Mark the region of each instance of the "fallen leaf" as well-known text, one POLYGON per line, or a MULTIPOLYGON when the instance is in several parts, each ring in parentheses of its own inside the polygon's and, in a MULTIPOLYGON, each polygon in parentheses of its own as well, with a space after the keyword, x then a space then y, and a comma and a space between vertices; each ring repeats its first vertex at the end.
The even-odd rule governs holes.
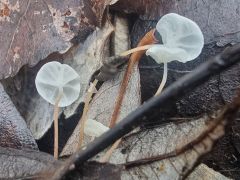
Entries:
POLYGON ((33 137, 24 120, 19 113, 5 91, 1 83, 0 86, 0 105, 1 103, 0 110, 0 146, 5 147, 9 147, 19 149, 33 149, 38 150, 37 145, 33 137))
POLYGON ((157 127, 144 130, 136 134, 125 138, 122 143, 120 148, 114 151, 109 163, 118 164, 125 164, 126 169, 122 175, 122 179, 133 179, 137 178, 152 179, 180 179, 186 176, 194 167, 200 157, 208 152, 212 149, 213 143, 224 135, 224 128, 227 118, 219 122, 217 118, 211 122, 207 116, 199 119, 177 124, 170 123, 161 127, 157 127), (211 129, 214 123, 218 123, 209 133, 207 129, 211 129))
POLYGON ((203 31, 206 45, 207 44, 213 41, 218 43, 219 46, 223 46, 231 41, 235 41, 239 42, 239 38, 240 30, 239 24, 234 22, 239 22, 240 18, 238 11, 240 7, 239 1, 231 0, 227 1, 223 0, 210 1, 194 0, 170 0, 166 1, 158 0, 144 0, 140 1, 124 0, 120 0, 111 7, 115 10, 122 11, 129 13, 136 13, 140 14, 142 19, 147 20, 152 20, 159 21, 160 17, 168 13, 177 13, 187 17, 195 21, 200 27, 203 31))
MULTIPOLYGON (((89 161, 91 162, 87 162, 82 166, 80 168, 76 168, 71 174, 63 178, 65 179, 78 178, 82 178, 86 180, 90 179, 90 180, 94 179, 98 180, 102 179, 107 180, 116 179, 123 179, 122 174, 124 170, 124 166, 111 164, 107 163, 104 164, 98 163, 94 161, 89 161)), ((230 178, 228 178, 210 168, 204 164, 201 164, 185 179, 190 180, 230 180, 230 178)), ((139 177, 135 179, 147 179, 147 177, 137 176, 139 177)), ((152 176, 151 179, 156 180, 160 179, 156 176, 152 176)), ((159 171, 163 170, 165 166, 159 166, 159 171)))
POLYGON ((210 168, 204 164, 200 164, 186 179, 187 180, 230 180, 230 178, 228 178, 217 172, 210 168))
MULTIPOLYGON (((108 127, 111 116, 113 112, 113 108, 115 105, 116 98, 118 94, 122 79, 125 71, 122 71, 111 80, 104 82, 103 84, 95 95, 91 102, 88 115, 88 119, 93 119, 108 127)), ((133 71, 131 78, 129 82, 128 88, 123 101, 120 114, 119 119, 120 120, 127 116, 131 112, 137 108, 141 103, 140 86, 140 78, 139 73, 137 65, 133 71)), ((127 49, 129 45, 127 40, 128 38, 128 34, 126 34, 126 29, 129 29, 126 26, 126 21, 123 21, 123 18, 116 21, 122 21, 122 23, 118 24, 115 29, 115 37, 117 38, 115 42, 115 47, 119 48, 114 52, 118 53, 123 51, 127 49), (124 46, 124 42, 126 43, 124 46)), ((62 155, 69 155, 76 151, 78 146, 79 138, 80 122, 75 129, 72 135, 69 139, 61 154, 62 155)), ((84 145, 91 141, 91 137, 85 137, 84 145)))
POLYGON ((105 8, 112 1, 86 0, 78 0, 80 1, 72 0, 67 1, 61 0, 41 0, 37 1, 25 0, 0 0, 0 44, 2 45, 0 51, 0 71, 0 79, 15 75, 23 65, 28 64, 32 66, 49 55, 54 52, 58 52, 62 53, 67 51, 72 45, 70 41, 76 36, 87 31, 92 31, 95 26, 101 26, 102 21, 105 8))
POLYGON ((73 178, 77 178, 87 180, 112 180, 112 179, 116 180, 120 180, 121 178, 121 172, 123 168, 123 167, 117 165, 109 164, 103 164, 96 162, 86 162, 84 165, 76 169, 71 175, 65 177, 63 178, 67 180, 73 178))
POLYGON ((60 162, 56 160, 51 156, 45 153, 35 151, 25 150, 19 150, 8 148, 4 148, 0 147, 0 179, 26 179, 30 178, 33 179, 37 179, 41 176, 36 173, 40 173, 42 171, 48 170, 48 172, 54 171, 55 167, 56 167, 61 164, 60 162))
MULTIPOLYGON (((159 15, 152 15, 152 17, 139 18, 135 23, 131 35, 131 40, 134 47, 145 33, 154 27, 161 16, 167 13, 175 12, 185 16, 197 22, 204 34, 205 44, 204 48, 200 56, 193 61, 186 63, 172 62, 168 64, 168 78, 165 88, 176 81, 181 77, 198 67, 201 63, 206 62, 207 58, 215 55, 222 51, 226 46, 240 41, 240 27, 237 23, 240 19, 240 15, 236 9, 239 9, 239 3, 233 0, 228 1, 220 0, 212 1, 190 0, 183 0, 179 1, 175 0, 165 1, 162 2, 156 0, 154 1, 144 1, 149 4, 145 6, 155 5, 153 8, 147 8, 151 10, 146 13, 146 17, 150 13, 154 13, 156 7, 160 8, 159 15), (155 4, 159 2, 159 5, 155 4), (155 21, 148 20, 150 19, 155 21)), ((184 97, 171 107, 166 110, 168 112, 163 115, 166 116, 177 116, 188 117, 201 115, 215 110, 227 103, 232 99, 237 87, 240 85, 240 79, 238 75, 239 64, 227 71, 213 77, 207 82, 202 85, 195 90, 184 97)), ((139 64, 141 79, 142 99, 145 101, 152 97, 158 88, 162 78, 163 70, 163 64, 158 64, 152 59, 144 55, 139 64)), ((130 8, 131 4, 130 4, 125 8, 130 8)), ((146 7, 142 5, 143 10, 146 7)), ((132 0, 132 4, 136 3, 132 0)), ((142 1, 137 4, 140 5, 142 1)), ((127 2, 123 0, 122 2, 127 2)))
POLYGON ((109 46, 108 41, 109 43, 109 38, 112 33, 114 30, 113 26, 112 26, 111 22, 107 21, 106 22, 101 29, 97 28, 84 42, 85 43, 81 44, 73 50, 71 56, 66 58, 64 62, 72 67, 78 72, 80 76, 81 88, 80 94, 78 100, 74 102, 71 106, 64 108, 64 113, 66 117, 67 118, 75 113, 76 108, 78 107, 79 103, 84 101, 84 96, 86 92, 89 87, 89 83, 93 74, 102 66, 102 62, 104 58, 108 57, 109 53, 108 50, 109 46))
POLYGON ((40 139, 46 132, 50 128, 53 121, 53 106, 48 103, 43 99, 39 95, 36 90, 35 85, 35 80, 36 74, 40 68, 43 64, 49 61, 56 60, 66 63, 73 67, 79 74, 81 78, 81 90, 78 101, 71 106, 65 109, 66 118, 74 114, 76 109, 81 101, 84 94, 88 86, 89 81, 92 75, 101 65, 101 61, 106 54, 102 52, 105 44, 108 38, 113 31, 113 28, 107 20, 105 27, 104 25, 101 29, 97 28, 91 35, 83 34, 80 44, 76 47, 72 48, 70 51, 63 56, 56 55, 54 54, 43 61, 39 62, 35 67, 31 68, 25 67, 20 71, 18 75, 12 78, 5 79, 4 87, 11 86, 7 88, 9 93, 14 102, 17 106, 26 121, 28 126, 34 135, 35 139, 40 139))

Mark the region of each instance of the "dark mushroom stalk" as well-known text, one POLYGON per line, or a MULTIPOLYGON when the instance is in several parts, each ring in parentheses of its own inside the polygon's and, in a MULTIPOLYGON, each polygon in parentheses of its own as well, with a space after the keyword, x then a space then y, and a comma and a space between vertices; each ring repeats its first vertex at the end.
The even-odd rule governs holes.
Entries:
POLYGON ((68 106, 78 99, 80 91, 80 78, 76 71, 68 65, 59 63, 59 62, 54 61, 45 64, 41 68, 37 74, 35 81, 36 87, 39 94, 49 103, 54 105, 54 116, 53 114, 54 120, 54 156, 57 160, 58 156, 58 121, 59 107, 64 107, 68 106))

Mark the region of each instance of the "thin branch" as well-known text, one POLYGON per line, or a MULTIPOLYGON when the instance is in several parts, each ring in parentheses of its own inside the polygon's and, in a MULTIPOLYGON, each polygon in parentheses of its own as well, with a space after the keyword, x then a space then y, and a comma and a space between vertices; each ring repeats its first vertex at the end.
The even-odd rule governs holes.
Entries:
POLYGON ((66 173, 70 172, 70 168, 74 165, 80 165, 100 152, 131 131, 137 127, 141 125, 144 119, 148 119, 150 120, 158 115, 159 109, 164 107, 168 104, 174 103, 174 102, 206 81, 212 76, 219 73, 235 64, 240 61, 240 43, 235 45, 227 48, 220 54, 210 59, 201 65, 191 73, 184 76, 177 81, 173 83, 161 93, 161 95, 152 98, 137 109, 131 113, 111 129, 96 139, 88 145, 86 149, 75 153, 64 163, 64 165, 57 169, 51 178, 52 179, 61 179, 66 173))

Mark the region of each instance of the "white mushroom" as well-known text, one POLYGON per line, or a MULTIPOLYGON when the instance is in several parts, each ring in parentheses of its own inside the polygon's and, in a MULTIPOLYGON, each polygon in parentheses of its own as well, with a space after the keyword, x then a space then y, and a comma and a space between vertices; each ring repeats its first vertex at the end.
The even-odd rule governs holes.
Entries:
POLYGON ((39 94, 48 102, 54 105, 54 156, 57 160, 58 156, 58 115, 59 107, 64 107, 69 105, 73 103, 78 98, 80 91, 80 78, 78 74, 69 66, 55 61, 53 62, 49 62, 42 66, 37 75, 35 81, 36 87, 39 94))
POLYGON ((68 65, 59 63, 59 62, 54 61, 52 62, 46 63, 46 64, 42 66, 37 75, 35 81, 36 87, 38 92, 45 100, 54 105, 59 94, 62 94, 62 97, 59 102, 59 107, 63 107, 68 106, 78 99, 80 88, 80 78, 77 72, 72 68, 68 65))
POLYGON ((176 60, 184 63, 192 60, 198 57, 200 54, 204 45, 204 38, 200 28, 196 23, 191 20, 187 18, 174 13, 170 13, 162 17, 157 24, 156 28, 158 32, 161 36, 163 44, 157 44, 153 45, 146 51, 146 55, 149 55, 159 63, 164 63, 164 70, 163 79, 156 94, 160 94, 166 82, 167 78, 167 63, 176 60))
POLYGON ((167 63, 176 60, 184 63, 192 60, 198 57, 200 54, 204 45, 204 38, 200 28, 196 23, 191 20, 187 18, 174 13, 170 13, 162 17, 157 24, 156 29, 160 35, 162 39, 162 44, 149 44, 137 47, 129 50, 122 53, 121 56, 126 56, 134 52, 147 50, 145 55, 149 55, 159 63, 164 63, 164 69, 163 78, 156 95, 160 94, 166 82, 167 78, 167 63))

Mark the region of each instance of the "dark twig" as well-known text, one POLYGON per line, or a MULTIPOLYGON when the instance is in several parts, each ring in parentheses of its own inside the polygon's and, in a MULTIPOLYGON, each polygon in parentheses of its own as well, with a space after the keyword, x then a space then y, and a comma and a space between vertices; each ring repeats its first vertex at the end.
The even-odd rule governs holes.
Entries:
POLYGON ((146 119, 150 119, 159 112, 159 109, 165 107, 167 104, 172 103, 207 80, 213 75, 217 74, 235 64, 240 60, 240 43, 231 47, 227 48, 220 54, 210 59, 204 63, 196 69, 191 73, 181 78, 168 87, 162 94, 151 99, 138 108, 138 109, 131 113, 114 127, 105 133, 94 141, 88 145, 86 149, 75 153, 64 163, 64 165, 57 169, 51 178, 52 179, 61 179, 66 173, 70 171, 70 167, 76 165, 80 165, 90 158, 91 158, 112 144, 117 140, 125 135, 130 132, 137 127, 146 119))

